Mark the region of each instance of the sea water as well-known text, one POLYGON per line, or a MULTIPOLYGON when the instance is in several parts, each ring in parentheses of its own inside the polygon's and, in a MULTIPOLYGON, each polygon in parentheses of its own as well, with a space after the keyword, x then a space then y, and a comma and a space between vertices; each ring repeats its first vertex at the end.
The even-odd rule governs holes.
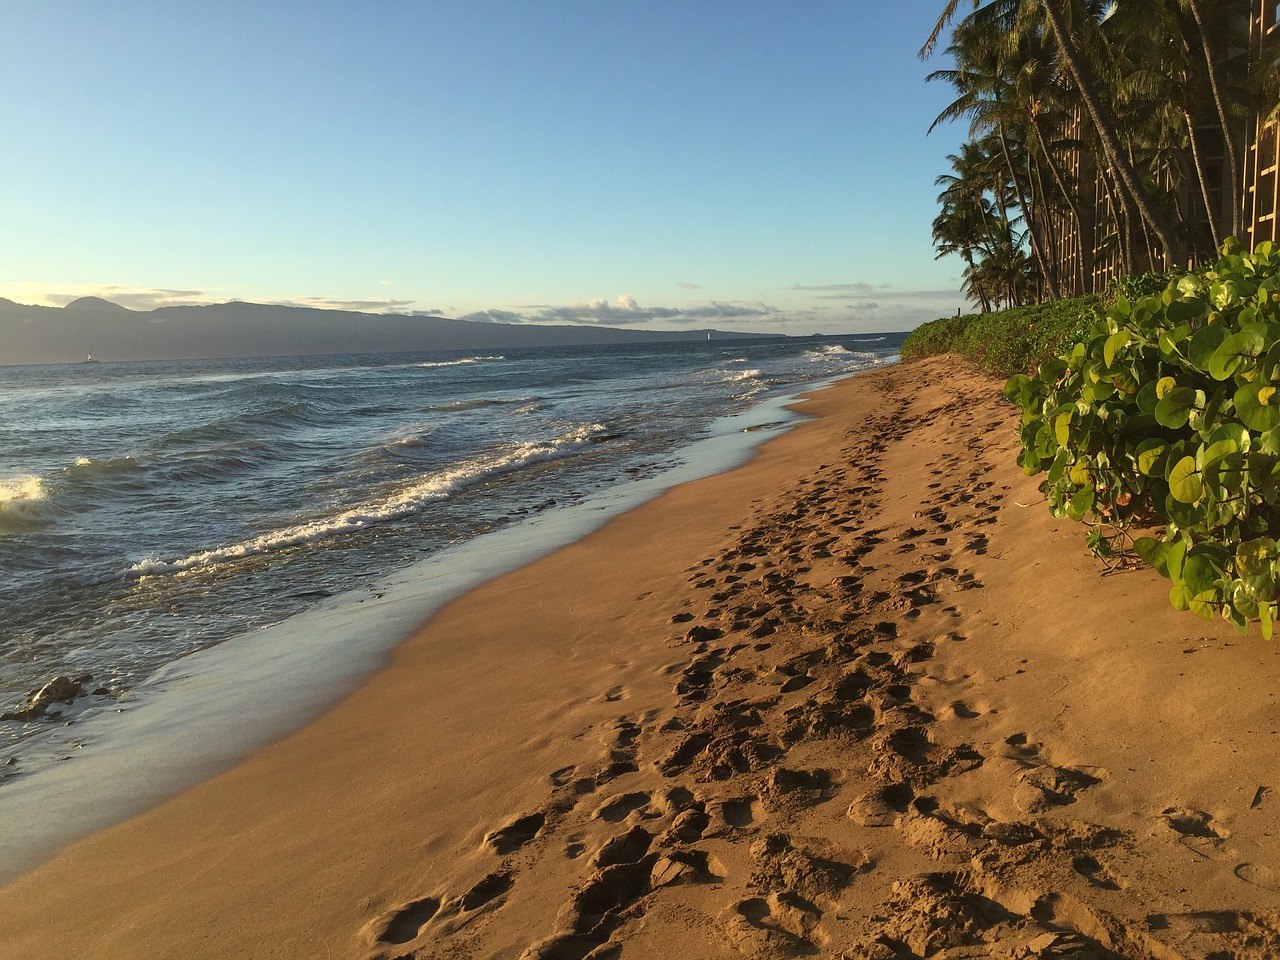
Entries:
POLYGON ((718 431, 742 430, 739 420, 764 400, 895 359, 901 334, 405 355, 381 355, 0 367, 0 711, 13 710, 54 675, 91 677, 73 708, 57 704, 43 716, 0 721, 0 786, 32 769, 27 760, 71 718, 113 713, 137 686, 189 655, 313 613, 332 598, 362 589, 376 597, 387 578, 437 556, 452 564, 459 546, 500 532, 513 544, 530 523, 627 484, 657 484, 687 459, 692 445, 718 431))

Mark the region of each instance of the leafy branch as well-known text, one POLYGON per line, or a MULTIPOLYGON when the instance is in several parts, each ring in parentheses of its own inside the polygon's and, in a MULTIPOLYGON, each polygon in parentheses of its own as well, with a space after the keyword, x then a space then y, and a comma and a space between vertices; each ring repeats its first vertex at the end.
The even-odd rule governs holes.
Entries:
POLYGON ((1090 524, 1086 546, 1107 564, 1135 553, 1171 581, 1170 603, 1207 619, 1221 615, 1242 631, 1255 619, 1269 639, 1280 593, 1280 549, 1274 535, 1280 528, 1280 250, 1265 242, 1249 255, 1228 240, 1217 262, 1197 272, 1170 276, 1160 292, 1134 298, 1117 296, 1085 337, 1039 367, 1034 375, 1015 374, 1006 384, 1004 395, 1022 409, 1020 464, 1028 475, 1046 474, 1041 486, 1052 514, 1090 524), (1158 535, 1131 537, 1132 526, 1156 519, 1164 528, 1158 535))

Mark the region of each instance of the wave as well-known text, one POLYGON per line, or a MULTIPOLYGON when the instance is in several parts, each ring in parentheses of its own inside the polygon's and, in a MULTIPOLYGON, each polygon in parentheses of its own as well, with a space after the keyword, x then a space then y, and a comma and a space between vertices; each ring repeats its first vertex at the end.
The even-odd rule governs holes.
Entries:
POLYGON ((427 438, 420 434, 410 434, 390 440, 385 443, 385 448, 390 449, 414 449, 426 447, 428 443, 427 438))
POLYGON ((473 399, 459 400, 432 405, 423 408, 423 412, 458 412, 495 406, 534 403, 528 398, 475 398, 473 399))
POLYGON ((14 532, 38 526, 44 517, 49 505, 47 488, 43 479, 38 476, 30 475, 0 480, 0 533, 14 532))
POLYGON ((136 577, 186 572, 248 557, 274 552, 414 515, 431 502, 445 498, 457 490, 534 463, 572 455, 585 443, 606 429, 599 423, 580 424, 549 440, 508 444, 488 454, 418 478, 391 495, 365 503, 329 517, 323 517, 271 531, 232 545, 194 553, 175 560, 144 559, 132 565, 127 572, 136 577))
POLYGON ((130 473, 140 470, 144 466, 138 459, 130 455, 102 460, 87 457, 78 457, 71 466, 63 468, 66 474, 79 478, 91 478, 95 476, 100 476, 130 473))
POLYGON ((814 359, 825 359, 833 356, 848 355, 852 352, 841 345, 834 344, 820 347, 816 350, 811 351, 807 351, 807 355, 814 359))
POLYGON ((727 371, 722 371, 722 382, 729 384, 758 379, 764 375, 759 368, 750 368, 750 369, 727 371))
POLYGON ((46 491, 43 479, 38 476, 31 475, 4 480, 0 480, 0 510, 11 506, 26 502, 37 502, 46 499, 46 491))
POLYGON ((455 360, 418 363, 414 365, 419 368, 433 368, 448 367, 488 362, 495 362, 504 361, 506 357, 499 355, 493 356, 479 356, 460 358, 455 360))

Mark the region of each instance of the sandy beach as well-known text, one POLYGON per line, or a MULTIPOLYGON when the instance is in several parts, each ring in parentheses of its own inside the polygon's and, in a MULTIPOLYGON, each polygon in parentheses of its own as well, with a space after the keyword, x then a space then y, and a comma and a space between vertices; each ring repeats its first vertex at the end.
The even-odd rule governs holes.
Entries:
POLYGON ((179 958, 473 958, 985 957, 1263 958, 1280 956, 1279 656, 1276 645, 1170 609, 1165 582, 1147 568, 1108 573, 1085 552, 1081 526, 1053 520, 1016 462, 1016 411, 1000 397, 1001 384, 945 357, 866 373, 814 394, 802 407, 813 419, 765 445, 747 466, 675 488, 572 545, 465 595, 440 611, 373 676, 316 721, 146 813, 86 838, 0 891, 0 957, 179 958))

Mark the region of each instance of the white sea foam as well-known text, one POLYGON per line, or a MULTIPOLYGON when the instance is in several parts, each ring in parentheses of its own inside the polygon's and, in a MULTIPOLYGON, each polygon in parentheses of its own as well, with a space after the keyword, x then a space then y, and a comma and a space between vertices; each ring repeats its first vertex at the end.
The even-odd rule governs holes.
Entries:
POLYGON ((0 479, 0 510, 26 503, 32 503, 46 500, 47 492, 43 479, 38 476, 24 476, 10 479, 0 479))
POLYGON ((385 443, 387 448, 415 449, 426 446, 426 438, 418 434, 412 434, 398 437, 385 443))
POLYGON ((273 552, 416 514, 430 502, 447 497, 454 491, 487 478, 505 473, 533 463, 571 455, 591 438, 606 429, 600 423, 580 424, 549 440, 509 444, 488 454, 418 478, 391 495, 359 505, 332 516, 323 517, 271 531, 233 545, 200 551, 176 560, 145 559, 129 567, 129 574, 139 577, 197 570, 244 558, 273 552))
POLYGON ((81 456, 76 458, 73 465, 64 469, 65 473, 78 476, 91 476, 101 474, 125 473, 136 470, 141 466, 140 462, 132 456, 126 456, 102 460, 81 456))
POLYGON ((423 362, 415 365, 420 368, 433 368, 448 367, 489 362, 497 362, 506 360, 504 356, 497 355, 495 356, 480 356, 461 358, 449 361, 423 362))
POLYGON ((38 523, 48 506, 48 491, 43 479, 38 476, 23 476, 0 480, 0 533, 20 530, 32 524, 38 523))
POLYGON ((527 404, 531 401, 527 398, 472 398, 435 404, 424 408, 424 412, 463 412, 474 409, 480 409, 492 406, 501 406, 519 404, 527 404))
POLYGON ((737 383, 759 378, 763 375, 761 370, 757 368, 729 371, 723 371, 723 382, 728 383, 737 383))

